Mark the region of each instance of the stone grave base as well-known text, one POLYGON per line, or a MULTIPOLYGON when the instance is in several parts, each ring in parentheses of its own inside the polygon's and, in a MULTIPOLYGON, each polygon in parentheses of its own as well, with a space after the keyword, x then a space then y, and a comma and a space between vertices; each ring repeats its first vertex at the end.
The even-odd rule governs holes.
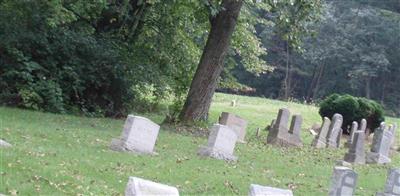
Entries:
POLYGON ((147 152, 136 150, 134 146, 119 138, 113 138, 111 142, 110 149, 114 151, 124 152, 128 152, 136 154, 143 154, 152 155, 156 155, 159 153, 153 152, 147 152))
POLYGON ((327 146, 328 145, 324 142, 318 139, 314 139, 312 143, 312 146, 316 148, 326 148, 327 146))
POLYGON ((378 153, 369 152, 368 154, 367 152, 366 161, 368 163, 372 163, 383 164, 390 163, 391 161, 391 159, 385 156, 381 155, 378 153))
POLYGON ((364 164, 366 163, 365 156, 363 157, 358 156, 354 153, 346 153, 344 157, 344 160, 347 162, 355 164, 364 164))
POLYGON ((217 159, 228 161, 236 161, 238 158, 235 156, 230 154, 224 153, 208 147, 204 146, 200 147, 200 148, 198 152, 198 155, 203 156, 211 157, 217 159))
POLYGON ((291 134, 287 134, 286 137, 285 137, 267 138, 267 143, 282 147, 301 147, 303 146, 302 141, 295 137, 291 134))

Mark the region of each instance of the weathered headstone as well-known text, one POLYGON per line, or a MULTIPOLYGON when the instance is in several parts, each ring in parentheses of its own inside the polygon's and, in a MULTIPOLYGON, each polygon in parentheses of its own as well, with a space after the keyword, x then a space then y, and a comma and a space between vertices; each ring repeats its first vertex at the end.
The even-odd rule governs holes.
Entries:
POLYGON ((327 145, 328 141, 327 141, 329 130, 329 129, 331 122, 328 117, 324 117, 324 119, 322 125, 318 134, 314 139, 312 143, 312 147, 313 146, 316 148, 325 148, 327 145))
POLYGON ((216 124, 212 127, 208 140, 208 145, 200 148, 198 152, 199 155, 203 156, 207 156, 218 159, 230 161, 234 161, 237 160, 237 157, 233 155, 235 146, 237 139, 237 134, 229 127, 224 125, 216 124))
POLYGON ((126 151, 147 154, 154 154, 154 148, 157 138, 159 132, 160 126, 150 120, 146 118, 137 116, 129 115, 126 120, 124 126, 123 131, 120 138, 113 139, 111 143, 111 149, 118 151, 126 151))
POLYGON ((396 150, 398 147, 396 141, 396 134, 397 126, 398 125, 394 124, 391 131, 392 135, 391 149, 392 151, 396 151, 396 150))
POLYGON ((343 122, 343 118, 342 115, 336 113, 332 118, 332 121, 329 128, 328 138, 328 142, 327 147, 334 148, 339 148, 340 144, 340 139, 342 134, 342 130, 341 127, 343 122))
POLYGON ((272 187, 264 186, 253 184, 251 184, 250 187, 249 194, 247 195, 252 196, 293 196, 293 194, 291 190, 281 189, 272 187))
POLYGON ((290 129, 287 128, 290 115, 290 113, 288 109, 280 109, 278 115, 277 119, 274 125, 271 129, 267 137, 267 143, 270 144, 286 147, 294 146, 298 147, 302 146, 302 142, 300 136, 301 129, 302 119, 301 115, 294 115, 292 119, 290 129))
POLYGON ((357 176, 358 176, 354 171, 349 168, 345 167, 338 166, 334 168, 334 169, 331 181, 331 186, 329 190, 329 196, 349 196, 353 195, 356 186, 357 180, 357 176))
POLYGON ((350 148, 348 153, 346 153, 343 160, 349 163, 361 164, 365 164, 366 159, 365 156, 364 146, 365 136, 365 132, 360 130, 354 132, 353 141, 350 148))
POLYGON ((179 196, 179 192, 178 192, 177 188, 170 186, 150 181, 135 177, 129 177, 129 182, 128 180, 127 186, 125 190, 125 196, 150 196, 150 195, 154 196, 158 195, 159 196, 179 196))
POLYGON ((350 148, 352 144, 354 136, 354 134, 357 130, 358 132, 358 124, 355 120, 354 122, 353 120, 350 133, 348 140, 345 144, 345 147, 349 147, 350 148))
POLYGON ((397 169, 389 169, 388 174, 387 180, 386 182, 385 189, 383 193, 377 193, 377 196, 399 196, 400 194, 400 168, 395 168, 397 169))
POLYGON ((0 148, 7 148, 12 147, 12 145, 5 141, 0 139, 0 148))
POLYGON ((367 163, 373 163, 382 164, 389 163, 392 161, 389 157, 391 141, 393 136, 391 131, 388 131, 392 128, 390 126, 389 129, 386 127, 384 122, 382 122, 379 128, 376 129, 374 133, 373 141, 371 149, 371 150, 372 151, 367 153, 367 163))
POLYGON ((223 111, 219 119, 219 124, 228 126, 229 127, 235 131, 238 136, 238 142, 244 143, 245 141, 246 129, 247 125, 247 121, 243 119, 236 115, 230 113, 224 112, 223 111))

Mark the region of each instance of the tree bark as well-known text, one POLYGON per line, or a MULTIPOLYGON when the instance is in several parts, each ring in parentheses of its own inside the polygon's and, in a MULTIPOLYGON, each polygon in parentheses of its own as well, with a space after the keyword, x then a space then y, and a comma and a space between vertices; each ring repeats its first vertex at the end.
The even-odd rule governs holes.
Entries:
POLYGON ((212 99, 214 93, 218 82, 218 79, 223 69, 225 57, 229 48, 231 38, 234 31, 243 1, 241 0, 223 0, 221 4, 223 8, 216 16, 210 19, 211 28, 205 48, 203 49, 203 53, 192 81, 188 95, 179 117, 181 122, 186 122, 203 120, 207 120, 208 114, 212 99))
POLYGON ((370 94, 371 90, 371 77, 367 77, 365 83, 366 81, 365 88, 365 97, 369 99, 371 98, 371 92, 370 94))

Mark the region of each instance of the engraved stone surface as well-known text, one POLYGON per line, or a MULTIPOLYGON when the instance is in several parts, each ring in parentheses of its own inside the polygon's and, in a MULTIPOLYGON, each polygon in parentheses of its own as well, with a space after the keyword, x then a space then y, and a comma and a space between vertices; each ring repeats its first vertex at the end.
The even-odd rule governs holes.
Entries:
POLYGON ((342 131, 341 127, 343 122, 343 118, 342 115, 336 113, 332 118, 332 122, 329 128, 328 138, 328 142, 327 147, 334 148, 338 148, 340 145, 340 140, 342 132, 342 131))
POLYGON ((202 156, 207 156, 218 159, 230 161, 234 161, 237 160, 237 157, 233 155, 235 146, 237 139, 237 134, 229 127, 224 125, 216 124, 212 127, 208 140, 208 145, 205 147, 200 147, 198 154, 202 156))
POLYGON ((353 141, 354 135, 355 132, 358 131, 358 124, 355 120, 354 122, 353 120, 350 133, 348 140, 345 144, 345 146, 350 148, 353 141))
POLYGON ((331 122, 328 117, 324 117, 324 119, 322 125, 318 134, 314 139, 312 143, 312 147, 313 146, 316 148, 325 148, 327 145, 327 141, 329 130, 329 129, 331 122))
POLYGON ((364 146, 365 136, 365 132, 360 130, 355 132, 354 133, 354 138, 348 153, 346 153, 344 157, 344 161, 351 163, 360 164, 365 164, 366 159, 365 156, 364 146))
POLYGON ((253 184, 251 184, 250 187, 249 194, 247 195, 252 196, 293 196, 293 194, 291 190, 281 189, 272 187, 264 186, 253 184))
POLYGON ((372 151, 367 153, 367 163, 374 163, 381 164, 390 163, 391 159, 389 158, 390 148, 391 143, 393 135, 391 131, 389 131, 392 127, 387 128, 384 122, 382 122, 380 126, 380 127, 375 130, 372 145, 371 150, 372 151))
POLYGON ((157 138, 160 126, 150 120, 146 118, 137 116, 129 115, 126 120, 124 126, 123 131, 120 138, 113 139, 111 143, 111 149, 117 151, 126 151, 147 154, 154 154, 154 148, 157 138))
POLYGON ((127 186, 125 190, 125 196, 179 196, 179 192, 178 192, 177 188, 170 186, 150 181, 135 177, 129 177, 129 180, 127 186))
POLYGON ((400 168, 396 168, 394 169, 389 169, 388 174, 387 180, 386 182, 385 189, 383 193, 379 193, 376 195, 389 196, 399 196, 400 194, 400 168))
POLYGON ((339 166, 338 166, 334 168, 334 169, 331 181, 331 184, 328 195, 331 196, 349 196, 353 195, 356 186, 357 180, 358 175, 352 170, 350 168, 339 166))
POLYGON ((268 135, 267 139, 267 143, 279 146, 286 147, 300 147, 303 145, 300 136, 302 120, 302 117, 299 115, 294 115, 292 119, 290 129, 288 129, 288 123, 290 115, 290 113, 288 109, 284 108, 285 109, 280 109, 278 115, 277 119, 274 125, 271 129, 268 135))
POLYGON ((219 124, 228 126, 236 132, 238 136, 238 142, 244 143, 245 142, 245 138, 247 125, 247 121, 236 115, 230 113, 224 112, 223 111, 219 119, 219 124))

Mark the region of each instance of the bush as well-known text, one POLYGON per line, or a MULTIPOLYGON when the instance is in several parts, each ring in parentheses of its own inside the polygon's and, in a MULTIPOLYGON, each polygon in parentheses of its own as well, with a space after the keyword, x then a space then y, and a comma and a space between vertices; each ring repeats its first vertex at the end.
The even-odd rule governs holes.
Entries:
POLYGON ((321 117, 327 117, 332 118, 335 113, 340 113, 343 117, 343 123, 342 127, 344 131, 348 133, 347 127, 351 126, 352 122, 355 121, 360 122, 363 118, 367 120, 367 128, 373 132, 375 128, 379 127, 380 123, 384 121, 384 110, 382 106, 375 101, 364 98, 354 97, 348 94, 344 95, 332 94, 323 100, 320 104, 320 108, 319 113, 321 117))

